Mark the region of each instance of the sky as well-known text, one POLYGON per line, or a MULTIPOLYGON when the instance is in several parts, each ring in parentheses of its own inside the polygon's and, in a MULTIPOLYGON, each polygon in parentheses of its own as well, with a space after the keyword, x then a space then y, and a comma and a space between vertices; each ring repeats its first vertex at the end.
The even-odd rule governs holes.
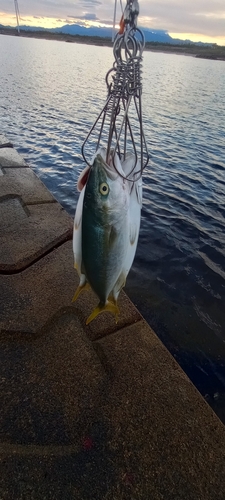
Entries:
MULTIPOLYGON (((225 46, 225 0, 139 0, 140 12, 138 19, 138 26, 153 29, 159 29, 166 30, 173 38, 188 39, 194 41, 211 42, 225 46)), ((93 25, 107 26, 112 25, 115 0, 18 0, 20 15, 21 19, 20 24, 49 28, 59 27, 68 24, 72 24, 76 23, 88 26, 93 25)), ((0 0, 0 24, 14 26, 16 25, 16 21, 14 4, 14 0, 0 0)), ((117 21, 121 15, 121 1, 124 8, 126 0, 117 0, 117 21)))

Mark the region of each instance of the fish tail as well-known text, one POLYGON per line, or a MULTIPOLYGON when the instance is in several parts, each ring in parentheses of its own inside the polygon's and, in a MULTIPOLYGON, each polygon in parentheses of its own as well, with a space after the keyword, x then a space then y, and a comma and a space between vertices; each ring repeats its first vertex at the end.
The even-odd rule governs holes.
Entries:
POLYGON ((78 297, 83 290, 89 290, 90 288, 90 286, 86 279, 87 278, 83 275, 81 275, 80 283, 78 287, 72 300, 72 302, 76 301, 78 297))
POLYGON ((86 326, 87 325, 93 320, 101 313, 107 311, 108 311, 115 315, 116 324, 118 321, 119 309, 116 302, 107 301, 104 305, 100 302, 98 306, 96 307, 88 318, 86 322, 86 326))

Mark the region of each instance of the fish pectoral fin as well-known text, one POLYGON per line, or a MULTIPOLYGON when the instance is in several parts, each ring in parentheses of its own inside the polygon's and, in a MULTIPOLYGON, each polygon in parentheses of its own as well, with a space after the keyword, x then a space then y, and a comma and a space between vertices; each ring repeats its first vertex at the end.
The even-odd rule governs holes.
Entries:
POLYGON ((142 181, 141 179, 135 184, 135 188, 137 199, 137 200, 140 206, 142 206, 142 181))
POLYGON ((107 311, 108 311, 115 315, 116 323, 118 322, 119 309, 116 302, 114 300, 113 302, 108 300, 106 303, 107 304, 101 304, 101 301, 99 304, 94 310, 88 318, 86 322, 86 326, 87 325, 93 320, 101 313, 107 311))
POLYGON ((132 222, 131 221, 130 225, 129 240, 131 245, 133 245, 135 242, 137 238, 138 228, 137 229, 137 224, 132 222))
POLYGON ((78 287, 72 300, 72 302, 76 301, 76 300, 80 294, 83 290, 90 290, 91 287, 90 286, 86 279, 86 276, 83 274, 82 274, 80 279, 80 283, 78 287))

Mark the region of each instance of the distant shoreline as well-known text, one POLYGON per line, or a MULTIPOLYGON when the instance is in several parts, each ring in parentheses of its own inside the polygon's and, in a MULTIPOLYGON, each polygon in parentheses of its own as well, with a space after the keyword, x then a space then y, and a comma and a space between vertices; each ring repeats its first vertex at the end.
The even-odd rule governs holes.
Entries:
MULTIPOLYGON (((225 47, 221 47, 216 45, 208 46, 193 44, 174 45, 165 43, 155 42, 146 42, 145 50, 155 52, 170 53, 180 55, 189 55, 194 57, 215 60, 220 60, 225 61, 225 47)), ((54 40, 62 41, 72 43, 81 43, 91 45, 113 47, 113 42, 108 38, 74 35, 59 33, 53 33, 40 30, 41 31, 31 31, 21 30, 19 36, 16 29, 12 28, 0 28, 0 34, 7 35, 41 39, 54 40)))

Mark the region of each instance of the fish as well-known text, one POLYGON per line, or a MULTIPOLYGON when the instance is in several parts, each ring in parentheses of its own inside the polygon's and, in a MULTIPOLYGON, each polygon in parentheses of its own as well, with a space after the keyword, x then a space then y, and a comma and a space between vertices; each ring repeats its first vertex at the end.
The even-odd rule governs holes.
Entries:
POLYGON ((80 278, 80 282, 72 301, 77 299, 82 290, 91 288, 99 298, 99 303, 88 318, 85 324, 88 324, 102 312, 109 311, 114 314, 117 322, 119 311, 117 302, 120 291, 125 285, 127 276, 132 265, 136 251, 140 226, 142 199, 142 178, 136 174, 140 169, 140 162, 132 155, 128 156, 125 161, 121 162, 117 154, 106 162, 106 149, 100 147, 95 154, 91 167, 87 166, 79 176, 77 187, 80 192, 74 220, 73 241, 74 265, 80 278), (133 181, 124 178, 133 170, 133 181))

